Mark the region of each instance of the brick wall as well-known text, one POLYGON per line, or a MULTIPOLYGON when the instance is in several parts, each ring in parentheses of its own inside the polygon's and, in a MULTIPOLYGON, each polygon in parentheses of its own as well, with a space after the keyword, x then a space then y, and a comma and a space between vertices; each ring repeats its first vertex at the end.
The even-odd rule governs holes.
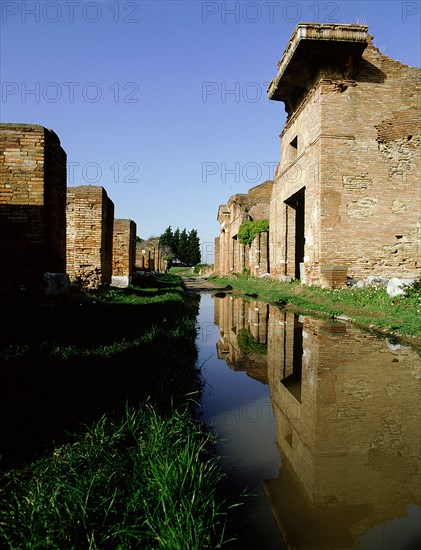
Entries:
POLYGON ((230 212, 226 205, 219 205, 217 219, 220 225, 219 250, 219 265, 215 263, 215 272, 221 275, 229 274, 230 272, 229 250, 230 232, 230 212))
POLYGON ((0 124, 0 231, 1 235, 0 254, 0 290, 10 290, 22 288, 42 289, 43 285, 43 276, 44 272, 64 273, 66 261, 66 219, 65 215, 66 195, 66 153, 61 147, 59 138, 54 132, 39 125, 25 124, 0 124))
MULTIPOLYGON (((306 82, 307 91, 296 103, 289 101, 289 115, 281 136, 281 160, 276 173, 270 212, 270 255, 272 276, 286 275, 297 276, 302 262, 302 282, 330 287, 329 279, 339 280, 331 274, 327 276, 329 266, 337 266, 353 279, 363 279, 370 276, 414 278, 420 275, 420 191, 421 187, 420 122, 419 108, 421 97, 420 69, 408 66, 382 55, 371 43, 371 37, 367 36, 365 51, 348 56, 348 65, 339 63, 336 49, 340 52, 339 42, 334 41, 320 49, 316 39, 312 47, 315 52, 319 51, 319 59, 313 63, 316 76, 306 82), (303 218, 303 235, 297 239, 297 214, 303 218)), ((293 94, 293 85, 288 93, 293 94)))
POLYGON ((81 286, 88 289, 95 289, 109 285, 111 281, 112 267, 113 234, 114 214, 114 204, 109 198, 104 188, 99 186, 82 186, 67 188, 67 271, 71 281, 78 281, 81 286))
POLYGON ((214 242, 214 258, 213 273, 218 275, 219 273, 220 275, 220 237, 215 237, 214 242))
POLYGON ((215 264, 215 272, 224 275, 232 273, 240 273, 245 269, 249 270, 251 274, 256 275, 267 272, 269 267, 269 254, 267 234, 256 237, 252 245, 244 245, 238 241, 238 232, 242 223, 251 220, 269 219, 269 208, 272 191, 273 182, 269 180, 249 190, 247 194, 237 194, 230 197, 226 205, 220 205, 217 218, 220 225, 219 248, 219 254, 215 264))
POLYGON ((113 263, 112 275, 120 277, 132 277, 135 263, 136 247, 136 225, 134 221, 127 219, 114 219, 113 242, 113 246, 112 265, 113 263))
POLYGON ((153 238, 136 244, 136 269, 143 271, 159 271, 164 272, 166 268, 166 264, 161 257, 161 253, 159 245, 159 238, 153 238))

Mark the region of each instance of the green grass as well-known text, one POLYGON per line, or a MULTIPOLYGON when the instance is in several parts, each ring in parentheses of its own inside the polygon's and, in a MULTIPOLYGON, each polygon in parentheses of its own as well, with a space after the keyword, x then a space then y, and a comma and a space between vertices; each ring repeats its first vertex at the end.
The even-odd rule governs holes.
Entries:
POLYGON ((173 301, 182 301, 184 297, 184 291, 180 277, 175 274, 169 273, 139 278, 138 283, 130 286, 124 289, 109 289, 98 293, 94 292, 90 294, 91 299, 106 304, 128 304, 137 305, 173 301))
POLYGON ((194 423, 186 412, 174 412, 167 419, 161 416, 150 405, 137 409, 127 409, 120 421, 113 421, 104 416, 92 426, 85 429, 73 442, 56 448, 53 453, 38 460, 26 468, 7 473, 0 479, 0 543, 8 548, 31 549, 97 549, 150 548, 190 550, 220 547, 223 538, 225 517, 221 505, 217 505, 216 491, 222 476, 216 459, 210 452, 211 436, 194 423))
POLYGON ((180 267, 174 266, 169 269, 170 274, 182 275, 189 276, 193 274, 193 268, 191 267, 180 267))
POLYGON ((421 301, 421 292, 419 286, 406 296, 400 296, 396 298, 390 298, 384 288, 378 288, 374 286, 362 288, 351 287, 339 290, 324 289, 300 284, 299 282, 285 283, 268 278, 259 279, 245 275, 232 275, 225 277, 210 277, 209 280, 221 285, 231 285, 235 291, 245 294, 252 294, 257 298, 263 301, 292 308, 298 311, 326 315, 333 318, 341 316, 349 317, 352 321, 361 325, 399 336, 415 339, 421 338, 421 325, 420 321, 421 301))
POLYGON ((64 443, 68 432, 74 432, 82 424, 94 421, 105 413, 119 413, 127 400, 132 404, 148 400, 152 403, 168 408, 180 406, 192 392, 200 393, 202 386, 200 370, 197 366, 197 327, 198 297, 192 294, 186 296, 179 277, 171 275, 142 278, 142 286, 87 294, 75 292, 59 303, 31 302, 25 299, 5 307, 3 312, 8 321, 0 337, 0 470, 32 459, 51 449, 54 442, 64 443), (171 299, 172 292, 178 297, 175 301, 171 299))
POLYGON ((75 290, 64 300, 56 302, 30 300, 27 296, 4 306, 4 314, 8 322, 0 337, 0 472, 0 548, 32 549, 219 548, 223 537, 225 520, 222 498, 216 494, 222 474, 212 453, 213 438, 192 419, 204 384, 197 363, 197 330, 198 296, 185 293, 179 276, 172 274, 142 277, 138 284, 128 288, 86 293, 75 290))
POLYGON ((66 359, 71 355, 99 355, 108 356, 140 344, 143 332, 156 323, 161 324, 186 315, 188 307, 185 297, 185 291, 179 276, 168 274, 164 274, 141 278, 138 285, 122 289, 111 289, 87 293, 74 291, 60 302, 55 304, 44 302, 32 302, 24 299, 5 306, 4 312, 8 319, 8 323, 0 338, 0 358, 8 360, 15 357, 61 356, 66 359))
MULTIPOLYGON (((66 359, 79 357, 102 358, 110 358, 123 352, 132 351, 140 348, 146 344, 152 344, 156 346, 156 340, 165 340, 166 344, 174 346, 177 340, 182 340, 188 334, 195 330, 195 322, 187 318, 180 318, 173 326, 160 325, 153 325, 138 338, 130 339, 122 339, 118 341, 107 344, 87 348, 72 346, 62 346, 58 345, 52 348, 50 353, 50 357, 56 357, 66 359)), ((19 350, 22 357, 25 353, 29 353, 29 348, 19 350)))

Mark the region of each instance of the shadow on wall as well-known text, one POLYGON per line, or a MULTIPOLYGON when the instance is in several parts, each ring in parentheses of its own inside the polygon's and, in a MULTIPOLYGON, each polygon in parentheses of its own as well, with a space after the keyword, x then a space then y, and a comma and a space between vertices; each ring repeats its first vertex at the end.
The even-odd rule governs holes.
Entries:
POLYGON ((14 204, 12 205, 0 205, 0 292, 18 291, 32 289, 37 292, 43 290, 43 272, 65 272, 65 259, 55 252, 52 244, 48 226, 45 222, 45 207, 28 205, 14 204))

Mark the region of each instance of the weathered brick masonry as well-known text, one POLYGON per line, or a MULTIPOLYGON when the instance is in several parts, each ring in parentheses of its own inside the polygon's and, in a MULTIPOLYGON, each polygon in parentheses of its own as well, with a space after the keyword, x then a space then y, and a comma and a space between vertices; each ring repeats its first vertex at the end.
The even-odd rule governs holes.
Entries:
POLYGON ((159 238, 153 238, 136 244, 136 269, 143 271, 165 271, 166 266, 164 261, 161 257, 161 252, 159 244, 159 238))
POLYGON ((67 188, 67 271, 71 280, 77 281, 81 286, 87 289, 95 289, 110 285, 112 273, 113 229, 114 219, 114 204, 109 198, 104 188, 100 186, 80 186, 67 188))
POLYGON ((213 273, 216 275, 220 274, 220 245, 220 238, 219 236, 214 238, 214 256, 213 273))
POLYGON ((421 70, 384 56, 373 45, 367 26, 299 23, 295 29, 268 90, 269 98, 284 102, 288 117, 281 135, 281 160, 277 168, 270 209, 270 255, 272 276, 289 275, 308 283, 326 286, 342 286, 347 278, 362 279, 370 276, 413 278, 420 276, 420 217, 421 195, 420 110, 421 70))
POLYGON ((66 219, 65 215, 66 201, 66 152, 62 149, 58 136, 51 130, 35 124, 10 124, 0 124, 0 290, 33 289, 42 290, 44 283, 44 273, 66 273, 66 219))
POLYGON ((238 242, 238 232, 242 223, 251 220, 269 219, 269 207, 273 182, 269 180, 249 190, 247 194, 237 194, 230 197, 226 205, 219 205, 217 218, 220 225, 219 243, 215 243, 216 250, 214 264, 214 272, 223 275, 229 274, 234 272, 239 273, 246 269, 253 275, 269 272, 269 259, 268 236, 266 231, 255 237, 250 246, 238 242))
POLYGON ((114 219, 113 239, 112 274, 113 277, 123 277, 127 279, 127 285, 131 282, 135 266, 136 252, 136 225, 134 221, 127 219, 114 219))

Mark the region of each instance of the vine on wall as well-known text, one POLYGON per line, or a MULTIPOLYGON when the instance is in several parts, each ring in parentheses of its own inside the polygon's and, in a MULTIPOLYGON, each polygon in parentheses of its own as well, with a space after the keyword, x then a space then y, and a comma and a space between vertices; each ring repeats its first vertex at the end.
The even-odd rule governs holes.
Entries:
POLYGON ((250 245, 256 236, 261 233, 269 231, 269 220, 264 219, 262 220, 246 221, 242 223, 239 229, 237 237, 240 243, 250 245))

